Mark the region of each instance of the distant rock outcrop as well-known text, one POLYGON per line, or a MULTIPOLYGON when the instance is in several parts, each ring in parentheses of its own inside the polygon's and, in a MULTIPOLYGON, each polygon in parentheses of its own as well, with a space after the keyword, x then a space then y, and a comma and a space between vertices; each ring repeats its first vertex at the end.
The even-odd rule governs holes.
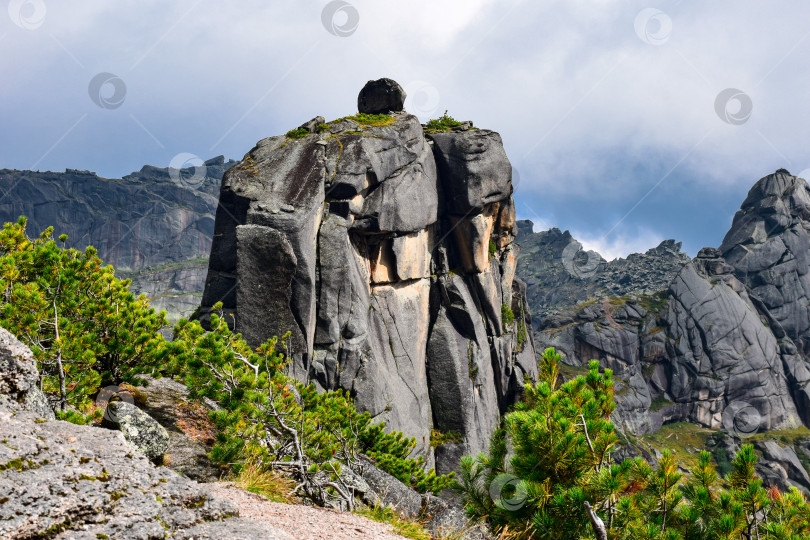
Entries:
POLYGON ((223 174, 233 163, 220 156, 204 162, 204 166, 174 169, 147 166, 121 179, 104 179, 91 172, 68 169, 63 173, 9 170, 0 170, 0 187, 6 192, 0 203, 0 222, 16 221, 21 214, 28 217, 28 235, 37 235, 48 226, 53 226, 55 235, 68 234, 68 246, 82 249, 89 245, 96 247, 103 262, 114 265, 118 276, 132 279, 132 292, 146 294, 157 309, 166 309, 171 319, 187 316, 197 307, 204 283, 213 230, 219 183, 223 174))
MULTIPOLYGON (((611 287, 591 288, 597 298, 551 312, 541 321, 537 338, 540 345, 557 347, 571 366, 583 365, 591 358, 599 359, 603 366, 612 368, 618 378, 616 420, 631 433, 640 434, 656 431, 666 422, 685 421, 746 436, 763 431, 810 425, 810 362, 805 345, 810 329, 806 291, 810 291, 810 240, 810 189, 805 181, 781 170, 758 181, 750 191, 720 249, 704 248, 693 261, 687 261, 668 284, 655 294, 637 288, 622 296, 607 294, 611 287)), ((672 253, 659 247, 646 253, 661 260, 650 267, 672 267, 672 253)), ((649 275, 636 268, 637 283, 649 283, 649 275)))
POLYGON ((426 135, 416 116, 393 112, 389 120, 370 125, 349 117, 318 128, 302 138, 279 136, 261 140, 223 179, 201 316, 219 300, 235 317, 237 330, 253 345, 291 330, 289 343, 295 376, 316 381, 321 388, 350 390, 359 409, 418 439, 421 453, 432 456, 431 432, 443 434, 434 442, 439 472, 458 466, 454 455, 482 451, 503 410, 517 398, 525 377, 536 375, 536 362, 524 284, 514 277, 517 252, 511 169, 498 133, 465 126, 457 130, 426 135))
POLYGON ((681 250, 681 243, 670 239, 642 254, 636 253, 607 262, 596 251, 585 251, 580 243, 567 231, 562 232, 555 228, 533 234, 533 223, 528 220, 518 221, 518 242, 521 247, 518 263, 517 274, 527 283, 527 295, 536 324, 541 324, 545 317, 560 309, 566 309, 595 297, 621 296, 635 294, 650 295, 665 289, 678 272, 691 258, 681 250))

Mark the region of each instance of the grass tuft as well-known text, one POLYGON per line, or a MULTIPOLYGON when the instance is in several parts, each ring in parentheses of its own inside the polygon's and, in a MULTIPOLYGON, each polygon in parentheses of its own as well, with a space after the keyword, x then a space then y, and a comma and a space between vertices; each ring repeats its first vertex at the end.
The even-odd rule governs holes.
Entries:
POLYGON ((392 526, 395 533, 407 538, 415 540, 431 540, 431 536, 421 523, 416 520, 406 518, 392 508, 377 503, 373 506, 356 509, 354 513, 360 515, 377 522, 386 523, 392 526))
POLYGON ((298 502, 290 493, 296 486, 295 482, 275 471, 265 470, 261 465, 254 463, 243 466, 240 471, 231 480, 235 485, 245 490, 262 496, 273 502, 292 504, 298 502))
POLYGON ((295 129, 291 130, 286 133, 286 137, 292 139, 300 139, 305 137, 310 134, 309 130, 305 128, 300 127, 295 129))
POLYGON ((461 126, 463 122, 458 121, 447 114, 447 109, 440 118, 430 120, 426 123, 424 131, 427 133, 438 133, 451 131, 451 128, 461 126))

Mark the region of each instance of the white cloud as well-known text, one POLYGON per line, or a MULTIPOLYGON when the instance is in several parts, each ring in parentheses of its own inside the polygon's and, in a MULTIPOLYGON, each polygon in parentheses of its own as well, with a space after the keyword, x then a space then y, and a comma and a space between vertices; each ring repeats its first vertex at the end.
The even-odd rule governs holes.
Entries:
POLYGON ((572 235, 582 244, 584 249, 596 251, 607 260, 612 260, 619 257, 625 258, 632 253, 642 253, 659 245, 664 239, 661 235, 650 229, 640 229, 634 234, 622 233, 609 235, 607 238, 593 235, 592 232, 582 231, 572 231, 572 235))
MULTIPOLYGON (((554 214, 582 213, 592 231, 611 227, 616 219, 588 211, 600 203, 628 209, 671 169, 676 168, 684 191, 712 196, 746 188, 763 175, 783 166, 795 173, 810 166, 810 99, 810 38, 805 27, 810 6, 798 0, 781 2, 778 9, 755 1, 661 4, 673 23, 670 37, 658 47, 640 40, 633 23, 648 1, 603 1, 453 0, 431 1, 351 0, 361 17, 356 33, 344 38, 329 34, 320 21, 325 0, 248 0, 236 3, 190 0, 168 3, 155 0, 91 0, 69 3, 49 1, 43 26, 25 31, 0 12, 0 107, 5 127, 0 132, 0 167, 26 168, 41 158, 85 112, 87 118, 42 159, 40 168, 88 167, 108 176, 122 175, 147 163, 164 165, 179 152, 240 157, 260 138, 281 133, 318 114, 333 118, 354 112, 357 92, 366 80, 388 75, 404 85, 419 82, 431 88, 428 117, 443 112, 501 132, 511 160, 521 173, 520 196, 558 201, 554 214), (127 83, 126 103, 114 111, 100 110, 87 97, 87 83, 100 71, 115 73, 127 83), (753 101, 753 114, 744 125, 727 125, 715 113, 715 96, 729 86, 743 90, 753 101)), ((660 204, 658 213, 687 210, 677 196, 662 202, 650 196, 643 205, 660 204)), ((635 227, 640 207, 626 221, 635 227)))

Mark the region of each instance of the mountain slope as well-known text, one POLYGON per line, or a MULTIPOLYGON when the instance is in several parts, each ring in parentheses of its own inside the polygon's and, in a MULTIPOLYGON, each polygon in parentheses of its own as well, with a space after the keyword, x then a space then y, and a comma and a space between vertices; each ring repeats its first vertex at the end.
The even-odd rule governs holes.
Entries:
POLYGON ((22 215, 28 217, 28 235, 37 235, 48 226, 54 226, 55 235, 68 234, 68 246, 82 249, 90 244, 96 247, 102 260, 114 266, 119 276, 131 278, 133 292, 147 294, 158 309, 166 309, 171 319, 190 314, 199 304, 207 269, 207 258, 210 250, 219 184, 222 175, 233 163, 220 156, 207 161, 204 165, 180 170, 145 166, 139 171, 118 179, 102 178, 91 172, 69 169, 62 173, 0 169, 0 189, 6 193, 0 200, 0 218, 1 222, 15 221, 22 215))

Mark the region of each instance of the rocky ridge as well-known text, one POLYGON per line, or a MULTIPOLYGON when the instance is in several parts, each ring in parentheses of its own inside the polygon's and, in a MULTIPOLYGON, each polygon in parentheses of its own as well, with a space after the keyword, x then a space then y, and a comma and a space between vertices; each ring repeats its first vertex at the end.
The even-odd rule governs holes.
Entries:
POLYGON ((132 279, 132 292, 146 294, 157 309, 166 309, 171 320, 190 315, 197 306, 203 289, 217 203, 217 192, 222 175, 234 163, 221 156, 206 161, 202 166, 179 169, 158 168, 149 165, 120 179, 105 179, 91 172, 68 169, 63 173, 0 169, 0 185, 6 193, 0 203, 0 221, 15 221, 22 215, 28 217, 28 235, 37 235, 48 226, 54 226, 55 235, 68 234, 68 247, 83 249, 89 245, 96 247, 103 261, 114 266, 119 276, 132 279))
POLYGON ((522 247, 518 259, 517 274, 527 283, 527 296, 535 324, 540 324, 550 314, 596 297, 622 296, 635 294, 650 295, 665 289, 678 272, 691 258, 681 250, 682 243, 670 239, 643 253, 637 253, 607 262, 598 252, 584 250, 582 244, 567 231, 562 232, 556 228, 534 233, 534 224, 528 220, 519 220, 517 242, 522 247))
MULTIPOLYGON (((548 310, 536 329, 538 348, 553 346, 562 353, 573 374, 592 357, 613 370, 617 378, 617 423, 630 438, 656 432, 665 424, 684 421, 726 433, 737 441, 765 432, 791 429, 800 434, 810 425, 810 358, 807 353, 808 279, 810 249, 810 189, 805 181, 781 170, 758 181, 751 189, 720 248, 703 248, 694 260, 686 261, 657 293, 647 286, 665 275, 657 270, 650 276, 638 271, 642 288, 601 288, 594 277, 605 274, 601 268, 589 277, 588 294, 576 296, 566 308, 550 309, 542 303, 536 311, 548 310)), ((808 490, 805 467, 792 467, 804 454, 807 437, 789 435, 794 445, 783 448, 758 438, 757 447, 764 457, 761 474, 783 489, 792 482, 808 490)), ((670 248, 678 245, 667 242, 645 254, 662 257, 661 266, 673 269, 677 259, 670 248)))
MULTIPOLYGON (((452 130, 427 134, 414 115, 388 109, 389 116, 370 120, 360 115, 327 123, 319 116, 290 134, 263 139, 223 177, 201 317, 219 301, 248 342, 255 345, 275 335, 291 332, 288 345, 296 377, 313 380, 322 388, 349 390, 358 408, 419 441, 419 451, 435 462, 440 473, 455 469, 461 454, 483 451, 502 413, 519 396, 525 376, 536 376, 536 361, 524 283, 514 275, 518 251, 510 164, 497 133, 464 125, 452 130)), ((360 95, 374 95, 374 84, 387 97, 389 84, 371 81, 360 95)))

